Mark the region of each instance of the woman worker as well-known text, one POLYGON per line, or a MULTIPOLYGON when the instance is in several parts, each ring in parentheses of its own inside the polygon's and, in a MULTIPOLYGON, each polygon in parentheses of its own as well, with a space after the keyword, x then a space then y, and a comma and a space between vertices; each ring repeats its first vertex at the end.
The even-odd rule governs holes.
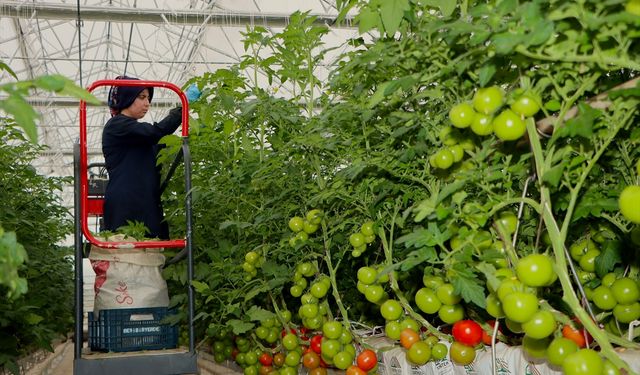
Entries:
MULTIPOLYGON (((152 238, 169 239, 168 225, 164 219, 161 202, 160 181, 160 172, 155 160, 160 147, 157 142, 164 136, 171 134, 180 126, 182 117, 182 106, 172 109, 164 119, 155 123, 139 122, 149 110, 154 91, 154 87, 112 86, 109 92, 108 103, 112 117, 105 125, 102 136, 102 148, 109 177, 104 199, 104 230, 115 231, 122 226, 126 226, 129 221, 143 223, 148 230, 147 236, 152 238)), ((189 102, 199 99, 200 92, 193 84, 185 91, 189 102)), ((120 76, 115 79, 138 79, 125 76, 120 76)))

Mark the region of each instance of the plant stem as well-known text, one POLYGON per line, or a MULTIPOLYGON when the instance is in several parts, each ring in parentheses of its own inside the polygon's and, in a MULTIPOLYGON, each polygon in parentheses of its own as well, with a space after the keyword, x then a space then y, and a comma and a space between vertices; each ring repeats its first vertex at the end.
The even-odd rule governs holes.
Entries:
MULTIPOLYGON (((565 255, 564 241, 557 223, 553 215, 551 204, 550 190, 541 181, 545 173, 543 150, 537 135, 535 123, 532 119, 527 119, 527 129, 532 149, 543 205, 542 217, 551 240, 557 267, 558 279, 562 285, 563 293, 563 300, 571 309, 574 314, 579 320, 600 346, 601 353, 614 364, 617 368, 623 368, 630 373, 636 374, 630 369, 629 365, 618 356, 613 347, 606 332, 600 329, 581 305, 571 283, 571 280, 567 271, 567 263, 565 255)), ((576 194, 575 190, 572 194, 576 194)))
MULTIPOLYGON (((409 303, 400 290, 396 279, 393 272, 389 272, 389 277, 391 288, 397 297, 399 302, 410 316, 417 321, 423 326, 432 334, 443 340, 449 340, 449 336, 439 331, 411 307, 409 303)), ((393 230, 398 209, 396 208, 392 216, 389 232, 389 240, 387 240, 386 235, 383 229, 380 229, 378 235, 380 236, 384 251, 386 268, 393 265, 393 251, 392 247, 393 237, 393 230)))

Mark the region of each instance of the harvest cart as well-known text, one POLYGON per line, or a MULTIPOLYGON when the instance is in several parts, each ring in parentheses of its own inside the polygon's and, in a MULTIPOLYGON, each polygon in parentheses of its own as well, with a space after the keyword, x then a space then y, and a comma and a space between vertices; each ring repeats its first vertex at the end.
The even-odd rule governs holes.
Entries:
MULTIPOLYGON (((105 242, 96 238, 89 228, 89 219, 93 218, 99 221, 103 213, 104 196, 102 189, 106 182, 106 175, 99 164, 87 164, 87 153, 86 102, 80 101, 80 137, 74 148, 74 164, 75 276, 75 328, 74 375, 141 374, 197 374, 197 356, 195 350, 194 327, 194 293, 191 283, 193 277, 191 183, 191 160, 188 142, 188 101, 180 88, 170 83, 159 81, 133 80, 101 80, 95 82, 87 90, 91 92, 100 86, 150 86, 170 89, 179 95, 182 105, 182 144, 181 149, 173 163, 161 188, 163 189, 180 162, 184 161, 185 190, 187 194, 185 201, 186 223, 186 238, 160 241, 128 242, 105 242), (169 263, 175 262, 186 258, 187 266, 189 348, 129 351, 123 351, 104 353, 83 353, 83 260, 87 255, 85 249, 92 245, 108 249, 129 248, 170 248, 183 249, 169 263)), ((128 327, 125 333, 146 329, 144 327, 128 327)), ((119 325, 119 333, 123 332, 119 325)), ((155 316, 157 326, 159 322, 155 316)))

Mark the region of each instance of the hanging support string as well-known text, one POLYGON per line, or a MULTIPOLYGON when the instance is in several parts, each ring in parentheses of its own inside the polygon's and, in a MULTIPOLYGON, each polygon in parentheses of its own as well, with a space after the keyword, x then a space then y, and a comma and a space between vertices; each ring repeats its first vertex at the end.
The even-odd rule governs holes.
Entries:
POLYGON ((80 0, 77 0, 77 19, 76 24, 78 35, 78 51, 79 73, 79 86, 83 88, 83 81, 82 58, 82 47, 81 30, 82 22, 80 10, 80 0))

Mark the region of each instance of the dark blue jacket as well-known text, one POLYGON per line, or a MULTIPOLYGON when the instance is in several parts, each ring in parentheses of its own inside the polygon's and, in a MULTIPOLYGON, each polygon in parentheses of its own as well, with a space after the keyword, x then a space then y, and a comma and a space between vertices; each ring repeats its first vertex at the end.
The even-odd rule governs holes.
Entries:
POLYGON ((127 221, 140 221, 150 230, 149 236, 164 239, 169 239, 168 227, 164 219, 160 196, 160 177, 159 170, 156 164, 156 159, 159 148, 158 142, 162 137, 173 133, 180 126, 182 108, 178 107, 170 111, 169 115, 159 122, 152 124, 139 121, 121 114, 112 117, 105 125, 102 136, 102 148, 109 177, 105 194, 104 211, 104 230, 115 231, 120 227, 127 225, 127 221))

